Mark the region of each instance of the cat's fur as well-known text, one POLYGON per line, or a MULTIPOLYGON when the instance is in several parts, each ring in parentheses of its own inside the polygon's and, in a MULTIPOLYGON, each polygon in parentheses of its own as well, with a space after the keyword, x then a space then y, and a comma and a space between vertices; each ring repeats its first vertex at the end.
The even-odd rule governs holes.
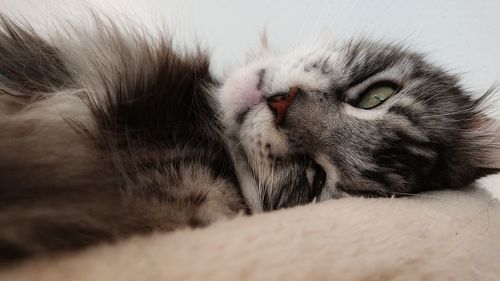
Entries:
POLYGON ((189 53, 176 51, 167 38, 148 35, 131 27, 123 28, 106 19, 96 18, 92 28, 82 29, 73 27, 50 40, 43 39, 27 25, 21 26, 3 17, 0 40, 0 263, 43 253, 80 248, 103 241, 112 241, 133 234, 200 226, 235 215, 239 212, 269 210, 353 194, 387 196, 444 188, 460 188, 498 168, 498 151, 495 125, 483 114, 484 99, 474 101, 458 86, 456 78, 428 64, 418 55, 396 47, 362 41, 345 45, 322 44, 284 56, 277 56, 265 51, 246 66, 232 75, 221 85, 210 75, 208 57, 201 51, 189 53), (348 105, 345 100, 374 79, 391 79, 402 85, 399 93, 375 110, 361 110, 348 105), (289 109, 282 125, 276 126, 275 117, 265 101, 266 96, 289 91, 290 87, 301 87, 301 92, 289 109), (319 174, 325 175, 326 183, 313 192, 310 183, 319 174))
POLYGON ((290 54, 278 55, 266 50, 250 63, 236 72, 227 79, 219 94, 224 114, 224 121, 245 197, 253 210, 270 210, 309 202, 352 195, 389 197, 445 188, 456 189, 468 185, 480 177, 497 172, 499 167, 499 132, 497 123, 486 116, 485 111, 491 100, 494 88, 476 101, 461 88, 457 78, 440 68, 430 64, 420 55, 400 46, 358 40, 342 44, 327 42, 296 50, 290 54), (381 82, 397 85, 397 93, 380 106, 369 110, 358 108, 353 104, 365 90, 381 82), (277 127, 273 122, 276 118, 265 101, 270 96, 288 92, 293 86, 302 89, 287 110, 286 118, 277 127), (326 171, 326 182, 320 191, 314 189, 308 181, 308 171, 317 172, 326 171))
POLYGON ((208 57, 200 51, 187 54, 175 52, 166 38, 144 38, 142 33, 126 33, 106 20, 97 19, 93 31, 70 33, 75 37, 63 39, 53 46, 28 27, 21 27, 3 17, 0 45, 0 262, 47 252, 79 248, 102 241, 112 241, 132 234, 171 230, 183 227, 203 226, 246 210, 238 189, 238 182, 229 156, 220 134, 221 126, 212 107, 214 102, 209 90, 217 85, 209 72, 208 57))

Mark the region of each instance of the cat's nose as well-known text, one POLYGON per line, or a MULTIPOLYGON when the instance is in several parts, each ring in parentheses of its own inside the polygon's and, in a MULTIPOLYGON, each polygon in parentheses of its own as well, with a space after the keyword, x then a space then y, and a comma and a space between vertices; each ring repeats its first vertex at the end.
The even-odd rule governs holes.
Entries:
POLYGON ((266 99, 269 106, 275 115, 275 124, 280 125, 283 121, 286 115, 287 110, 292 103, 297 94, 301 91, 298 87, 291 87, 288 93, 282 93, 271 96, 266 99))

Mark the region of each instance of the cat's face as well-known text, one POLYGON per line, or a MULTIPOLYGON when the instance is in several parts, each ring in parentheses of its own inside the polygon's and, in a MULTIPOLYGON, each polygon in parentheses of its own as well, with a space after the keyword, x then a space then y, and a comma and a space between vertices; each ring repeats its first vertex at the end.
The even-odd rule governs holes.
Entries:
POLYGON ((427 63, 420 56, 397 47, 361 41, 338 46, 323 45, 297 50, 289 54, 279 55, 268 53, 260 56, 228 77, 218 94, 227 136, 245 198, 254 211, 269 210, 349 195, 378 196, 390 196, 444 188, 459 188, 496 169, 494 161, 486 156, 491 146, 491 136, 483 130, 484 122, 478 103, 474 103, 459 87, 454 77, 427 63))

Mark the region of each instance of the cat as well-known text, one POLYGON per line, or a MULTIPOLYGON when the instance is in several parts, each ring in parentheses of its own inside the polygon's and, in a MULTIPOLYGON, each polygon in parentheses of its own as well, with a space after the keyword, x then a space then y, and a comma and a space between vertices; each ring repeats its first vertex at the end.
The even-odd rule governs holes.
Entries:
POLYGON ((71 26, 57 36, 47 40, 27 24, 17 23, 2 15, 0 36, 0 265, 31 257, 58 254, 139 234, 203 226, 241 214, 251 214, 347 196, 398 196, 439 189, 458 189, 473 183, 476 179, 500 171, 497 122, 486 116, 487 104, 494 90, 475 100, 461 88, 456 77, 429 63, 420 55, 402 47, 363 40, 340 43, 324 42, 282 55, 275 54, 266 48, 248 63, 221 81, 211 74, 208 55, 203 50, 189 51, 175 49, 167 35, 154 36, 131 26, 122 27, 108 18, 95 16, 93 26, 84 28, 71 26))
POLYGON ((279 55, 264 50, 260 56, 228 77, 219 92, 223 121, 244 197, 252 210, 265 211, 323 200, 348 196, 389 197, 442 189, 456 189, 469 185, 479 178, 499 172, 499 135, 498 122, 487 117, 486 111, 495 92, 494 87, 476 101, 463 90, 457 78, 441 68, 426 62, 423 56, 399 45, 389 45, 362 39, 340 44, 326 43, 298 49, 289 54, 279 55))

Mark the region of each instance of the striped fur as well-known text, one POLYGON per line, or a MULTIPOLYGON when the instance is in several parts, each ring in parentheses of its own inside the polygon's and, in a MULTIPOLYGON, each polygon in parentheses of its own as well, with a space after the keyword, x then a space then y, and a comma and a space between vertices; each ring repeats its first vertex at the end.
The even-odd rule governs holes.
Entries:
POLYGON ((281 55, 268 51, 228 78, 224 86, 219 90, 227 136, 241 180, 243 193, 253 210, 269 210, 346 196, 398 196, 439 189, 457 189, 469 185, 479 178, 499 171, 500 144, 498 122, 488 117, 486 108, 495 93, 494 88, 477 100, 461 88, 458 78, 429 63, 420 55, 402 47, 363 40, 343 43, 316 44, 281 55), (355 107, 355 102, 364 90, 378 83, 389 83, 397 86, 397 93, 380 106, 369 110, 355 107), (275 117, 265 100, 273 95, 287 93, 293 87, 302 89, 286 112, 286 117, 279 125, 275 125, 275 117), (319 192, 307 178, 311 178, 310 167, 318 167, 311 174, 326 172, 325 183, 319 192), (245 104, 235 104, 233 96, 244 98, 249 95, 262 97, 249 99, 245 104), (240 85, 256 79, 254 84, 243 89, 240 85))

